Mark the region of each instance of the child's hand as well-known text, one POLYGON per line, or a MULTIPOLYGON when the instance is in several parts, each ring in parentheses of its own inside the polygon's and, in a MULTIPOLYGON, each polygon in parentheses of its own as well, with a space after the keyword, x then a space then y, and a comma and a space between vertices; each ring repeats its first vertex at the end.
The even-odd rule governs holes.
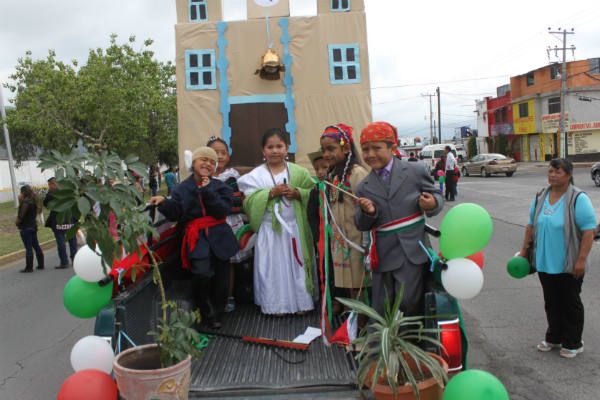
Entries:
POLYGON ((291 188, 287 187, 289 188, 283 193, 283 196, 287 199, 291 200, 295 200, 300 199, 301 196, 299 191, 296 189, 291 188))
POLYGON ((285 184, 280 184, 275 186, 274 186, 269 193, 270 197, 270 198, 274 198, 282 196, 285 192, 289 190, 289 187, 285 184))
POLYGON ((422 192, 420 196, 418 202, 419 206, 423 211, 427 211, 435 209, 437 203, 434 196, 430 193, 426 192, 422 192))
POLYGON ((358 201, 359 206, 360 206, 363 211, 364 212, 369 215, 374 215, 376 211, 376 209, 374 203, 370 200, 366 198, 359 198, 358 201))
POLYGON ((165 201, 165 197, 163 196, 155 196, 150 198, 149 203, 152 205, 156 205, 156 206, 160 204, 165 201))
POLYGON ((209 185, 210 181, 210 177, 206 176, 202 176, 200 181, 200 185, 201 187, 205 187, 205 186, 209 185))

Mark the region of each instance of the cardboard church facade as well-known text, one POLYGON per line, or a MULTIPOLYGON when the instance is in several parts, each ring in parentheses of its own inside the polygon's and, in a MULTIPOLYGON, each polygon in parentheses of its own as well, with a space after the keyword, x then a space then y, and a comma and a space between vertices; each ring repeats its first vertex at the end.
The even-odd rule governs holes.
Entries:
POLYGON ((318 12, 316 16, 290 17, 289 0, 247 0, 247 19, 239 21, 223 21, 221 0, 177 0, 176 48, 179 154, 205 144, 212 135, 220 137, 230 145, 232 167, 254 167, 262 161, 261 138, 264 131, 270 128, 282 128, 289 134, 291 159, 305 166, 309 165, 307 154, 318 149, 320 134, 326 126, 340 121, 355 127, 355 137, 371 119, 371 107, 366 22, 363 0, 317 0, 318 12), (258 4, 277 3, 268 7, 262 7, 258 4))

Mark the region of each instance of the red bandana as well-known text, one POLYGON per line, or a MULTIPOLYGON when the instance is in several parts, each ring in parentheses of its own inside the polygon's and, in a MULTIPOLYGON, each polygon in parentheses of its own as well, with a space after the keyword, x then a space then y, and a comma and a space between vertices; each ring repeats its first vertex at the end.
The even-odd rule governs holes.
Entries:
POLYGON ((398 144, 397 133, 397 129, 390 124, 386 122, 372 122, 367 127, 362 130, 360 140, 361 145, 368 142, 386 142, 394 144, 398 144))
POLYGON ((346 141, 350 143, 354 143, 353 134, 353 127, 340 123, 328 126, 324 131, 320 138, 327 137, 334 139, 339 142, 346 141))

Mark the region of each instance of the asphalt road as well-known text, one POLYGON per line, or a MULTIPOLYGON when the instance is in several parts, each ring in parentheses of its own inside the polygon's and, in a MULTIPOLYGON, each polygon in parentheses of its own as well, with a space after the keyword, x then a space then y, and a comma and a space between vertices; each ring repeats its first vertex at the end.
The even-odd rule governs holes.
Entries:
MULTIPOLYGON (((459 202, 475 202, 487 208, 494 220, 494 236, 485 251, 485 282, 483 291, 475 299, 462 302, 470 340, 469 367, 490 371, 504 382, 513 400, 590 400, 600 398, 600 319, 596 310, 600 305, 600 275, 597 270, 600 254, 596 244, 592 252, 593 267, 587 274, 583 287, 583 301, 586 308, 586 321, 584 333, 585 352, 572 360, 561 359, 556 352, 541 354, 534 347, 544 336, 546 325, 540 285, 535 275, 518 281, 508 276, 505 267, 507 261, 519 248, 530 202, 536 192, 545 185, 545 168, 521 165, 514 177, 463 177, 459 183, 459 202)), ((23 266, 21 261, 0 268, 0 400, 45 400, 53 398, 64 379, 72 373, 69 360, 70 349, 77 340, 93 332, 93 321, 76 319, 68 314, 62 306, 62 290, 73 270, 55 270, 51 268, 58 262, 54 249, 46 252, 50 269, 25 275, 17 272, 23 266)), ((575 183, 589 194, 596 209, 600 212, 600 188, 594 188, 586 168, 575 170, 575 183)), ((431 222, 439 225, 440 217, 431 222)))

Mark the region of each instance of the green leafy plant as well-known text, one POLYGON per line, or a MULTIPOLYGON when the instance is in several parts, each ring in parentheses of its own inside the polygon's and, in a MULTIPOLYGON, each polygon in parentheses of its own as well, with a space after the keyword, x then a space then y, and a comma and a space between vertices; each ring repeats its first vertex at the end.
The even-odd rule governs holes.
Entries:
POLYGON ((369 318, 371 322, 362 330, 360 336, 352 343, 361 349, 356 358, 358 362, 358 379, 361 386, 365 384, 370 372, 373 371, 372 379, 369 383, 372 388, 383 378, 387 384, 396 393, 399 386, 407 384, 411 385, 414 395, 419 398, 418 381, 426 378, 426 370, 442 386, 448 381, 447 373, 435 358, 419 347, 419 342, 429 342, 441 348, 442 344, 436 339, 439 335, 439 329, 426 329, 424 322, 426 317, 422 316, 407 317, 399 308, 404 291, 402 287, 393 304, 386 300, 384 315, 379 314, 375 309, 357 300, 340 298, 338 300, 352 310, 369 318), (416 371, 412 369, 408 359, 413 359, 416 371))
POLYGON ((470 137, 468 141, 468 157, 471 158, 477 155, 478 151, 477 146, 477 137, 470 137))
POLYGON ((49 208, 57 213, 57 218, 60 223, 75 222, 67 235, 71 237, 80 229, 85 230, 88 247, 100 251, 105 272, 109 270, 115 260, 121 258, 123 250, 126 254, 140 252, 143 247, 151 260, 150 265, 140 265, 132 267, 132 279, 140 272, 151 268, 154 283, 158 286, 160 292, 162 316, 157 325, 157 331, 150 333, 155 336, 160 352, 161 366, 167 367, 184 360, 189 354, 197 358, 201 353, 193 344, 199 342, 199 334, 190 328, 201 319, 198 312, 179 309, 175 303, 167 301, 160 270, 160 263, 155 254, 148 244, 148 238, 157 237, 158 233, 144 212, 145 206, 143 199, 133 184, 136 178, 134 173, 147 179, 147 167, 135 156, 129 156, 122 160, 117 154, 107 151, 96 153, 78 153, 62 154, 56 151, 50 151, 40 156, 39 167, 43 170, 50 169, 55 171, 58 189, 54 194, 55 199, 49 203, 49 208))

